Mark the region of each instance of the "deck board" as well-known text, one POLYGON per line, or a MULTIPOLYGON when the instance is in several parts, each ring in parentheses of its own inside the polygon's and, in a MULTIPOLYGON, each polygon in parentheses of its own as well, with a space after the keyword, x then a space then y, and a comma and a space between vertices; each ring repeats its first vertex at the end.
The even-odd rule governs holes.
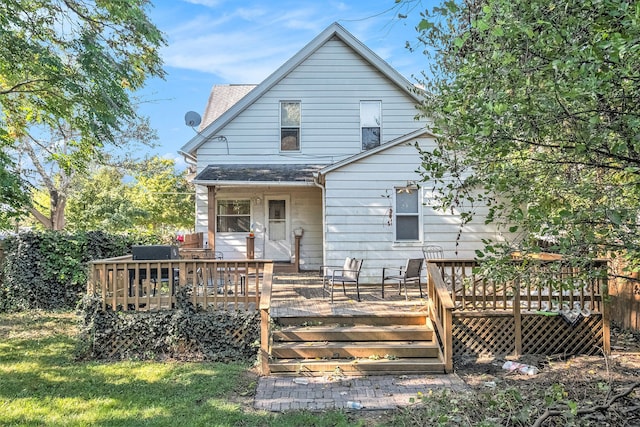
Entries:
POLYGON ((421 300, 417 286, 410 287, 408 292, 409 300, 405 300, 404 293, 399 295, 394 285, 386 284, 385 289, 385 298, 381 299, 381 285, 360 285, 361 302, 356 301, 356 290, 354 285, 346 286, 347 296, 343 294, 341 286, 334 288, 334 300, 332 304, 328 295, 322 296, 322 280, 317 273, 304 272, 302 273, 275 273, 273 282, 271 306, 271 317, 335 316, 363 316, 370 315, 383 316, 414 313, 418 314, 426 312, 426 283, 423 287, 424 298, 421 300))

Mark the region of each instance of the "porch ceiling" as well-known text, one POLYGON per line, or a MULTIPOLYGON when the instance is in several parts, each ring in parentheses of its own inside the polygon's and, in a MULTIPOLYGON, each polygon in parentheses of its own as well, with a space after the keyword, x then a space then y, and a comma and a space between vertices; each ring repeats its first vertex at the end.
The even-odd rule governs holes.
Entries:
POLYGON ((235 183, 268 184, 313 185, 314 172, 315 173, 328 165, 292 164, 222 164, 220 165, 209 165, 195 177, 194 183, 199 184, 228 184, 235 183))

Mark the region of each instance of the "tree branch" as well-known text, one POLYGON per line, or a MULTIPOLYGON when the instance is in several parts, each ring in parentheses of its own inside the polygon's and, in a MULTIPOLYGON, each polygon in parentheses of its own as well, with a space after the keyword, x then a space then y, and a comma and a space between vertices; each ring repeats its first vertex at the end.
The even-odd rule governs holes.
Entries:
POLYGON ((35 92, 35 90, 17 90, 20 88, 24 86, 26 86, 37 83, 45 82, 49 82, 49 79, 35 79, 33 80, 25 81, 17 83, 13 86, 6 89, 4 89, 0 90, 0 95, 4 95, 17 92, 24 92, 22 93, 31 92, 35 92))
MULTIPOLYGON (((618 394, 613 396, 606 404, 593 406, 591 407, 578 410, 576 414, 579 415, 583 415, 592 413, 597 412, 602 412, 607 411, 614 402, 619 399, 628 395, 636 388, 640 386, 640 382, 635 382, 637 383, 632 384, 629 388, 618 394)), ((551 409, 547 408, 543 414, 536 420, 532 427, 541 427, 543 422, 547 419, 554 416, 558 416, 563 414, 564 410, 560 409, 551 409)))
POLYGON ((51 219, 47 217, 39 211, 33 207, 29 207, 28 210, 34 217, 35 219, 43 225, 49 230, 51 230, 53 225, 51 219))

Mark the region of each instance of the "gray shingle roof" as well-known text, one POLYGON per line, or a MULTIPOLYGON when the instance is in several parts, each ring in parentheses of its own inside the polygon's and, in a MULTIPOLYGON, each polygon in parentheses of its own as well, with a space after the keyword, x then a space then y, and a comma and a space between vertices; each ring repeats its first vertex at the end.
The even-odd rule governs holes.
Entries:
POLYGON ((200 128, 201 131, 207 126, 219 117, 252 90, 257 85, 228 84, 223 85, 214 85, 212 89, 206 106, 204 112, 200 128))
POLYGON ((313 173, 327 166, 325 165, 293 164, 246 164, 244 165, 234 164, 229 165, 223 164, 221 165, 209 165, 195 177, 195 181, 232 182, 240 182, 244 181, 248 182, 265 183, 271 182, 286 183, 298 183, 313 182, 313 173))

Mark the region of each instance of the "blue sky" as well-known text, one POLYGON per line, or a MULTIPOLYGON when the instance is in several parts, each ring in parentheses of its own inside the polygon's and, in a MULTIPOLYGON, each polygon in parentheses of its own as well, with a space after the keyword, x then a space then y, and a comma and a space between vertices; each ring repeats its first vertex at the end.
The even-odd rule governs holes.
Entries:
POLYGON ((213 84, 240 83, 258 84, 273 72, 334 21, 339 23, 411 81, 427 68, 425 57, 419 53, 410 53, 405 47, 406 41, 415 42, 417 33, 415 27, 420 18, 419 13, 431 4, 432 0, 411 0, 399 10, 394 0, 340 1, 334 0, 260 1, 242 0, 156 0, 149 12, 151 19, 166 36, 169 45, 161 51, 167 73, 166 80, 153 79, 140 94, 146 100, 139 111, 150 118, 151 124, 158 132, 159 146, 148 153, 174 158, 182 165, 178 149, 194 135, 194 130, 184 124, 184 114, 191 110, 202 114, 213 84), (398 12, 409 14, 407 19, 397 19, 398 12))

